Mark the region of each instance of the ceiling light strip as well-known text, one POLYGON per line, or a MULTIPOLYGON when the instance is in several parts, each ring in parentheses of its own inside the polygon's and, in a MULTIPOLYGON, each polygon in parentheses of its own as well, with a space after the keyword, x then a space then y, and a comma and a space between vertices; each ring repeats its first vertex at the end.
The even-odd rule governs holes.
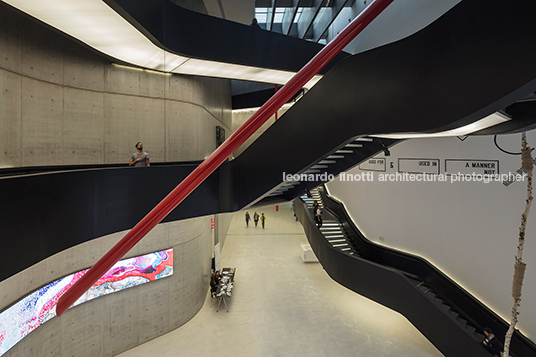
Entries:
MULTIPOLYGON (((59 0, 49 1, 27 0, 1 0, 6 3, 71 36, 107 55, 129 64, 160 72, 170 72, 184 74, 244 80, 277 84, 286 84, 295 73, 286 71, 239 65, 206 60, 192 59, 165 51, 154 44, 127 21, 101 0, 59 0)), ((304 86, 310 88, 323 76, 317 75, 304 86)))

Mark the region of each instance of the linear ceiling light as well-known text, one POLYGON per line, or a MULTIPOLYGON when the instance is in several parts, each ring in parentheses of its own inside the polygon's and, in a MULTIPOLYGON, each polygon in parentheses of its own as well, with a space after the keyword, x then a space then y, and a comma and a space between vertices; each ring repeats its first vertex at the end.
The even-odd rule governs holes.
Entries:
MULTIPOLYGON (((196 59, 190 59, 170 71, 174 73, 196 75, 203 75, 212 77, 229 78, 243 80, 253 80, 257 82, 264 82, 269 83, 284 84, 290 80, 295 73, 287 71, 266 69, 241 65, 232 64, 196 59)), ((309 89, 323 77, 320 75, 315 75, 304 87, 309 89)))
POLYGON ((402 133, 388 134, 368 135, 374 137, 394 139, 407 139, 420 138, 441 137, 464 136, 487 128, 511 120, 509 117, 501 113, 497 112, 468 125, 454 129, 446 131, 434 133, 402 133))
MULTIPOLYGON (((260 107, 253 107, 251 108, 236 109, 232 110, 233 115, 234 114, 244 114, 244 113, 248 114, 252 114, 256 112, 256 111, 260 109, 260 107)), ((281 106, 280 110, 282 109, 287 110, 291 108, 294 104, 295 103, 287 103, 282 106, 281 106)))
POLYGON ((172 74, 173 73, 159 71, 137 67, 128 66, 114 63, 112 63, 112 66, 125 69, 138 71, 150 73, 167 76, 171 76, 172 74))

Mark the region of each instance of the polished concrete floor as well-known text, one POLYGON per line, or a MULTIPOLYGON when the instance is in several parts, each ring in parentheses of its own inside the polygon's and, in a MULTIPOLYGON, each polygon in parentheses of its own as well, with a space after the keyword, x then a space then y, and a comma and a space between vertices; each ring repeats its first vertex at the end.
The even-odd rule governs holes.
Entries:
POLYGON ((295 222, 290 205, 284 205, 277 213, 274 207, 262 208, 266 216, 266 228, 256 227, 251 223, 246 229, 243 211, 234 215, 221 256, 222 267, 237 267, 233 295, 229 300, 229 312, 224 308, 218 311, 208 294, 204 305, 196 316, 181 328, 126 352, 122 356, 261 356, 385 356, 400 357, 443 356, 440 352, 430 343, 401 315, 356 294, 336 283, 326 274, 319 263, 302 263, 300 244, 308 243, 299 222, 295 222))

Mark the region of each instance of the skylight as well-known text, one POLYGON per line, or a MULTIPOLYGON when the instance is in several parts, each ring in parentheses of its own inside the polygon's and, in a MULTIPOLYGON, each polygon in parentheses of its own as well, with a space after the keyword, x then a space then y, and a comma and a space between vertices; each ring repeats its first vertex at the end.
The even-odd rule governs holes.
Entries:
POLYGON ((257 19, 258 23, 266 23, 267 21, 268 8, 255 8, 255 18, 257 19))
MULTIPOLYGON (((267 23, 268 19, 268 15, 270 8, 262 7, 257 7, 259 8, 255 8, 255 18, 257 19, 258 23, 267 23)), ((275 9, 274 20, 273 18, 273 23, 282 23, 285 11, 288 9, 284 7, 279 7, 275 9)), ((301 8, 297 10, 300 15, 303 8, 301 8)), ((297 22, 299 15, 295 18, 295 22, 297 22)))

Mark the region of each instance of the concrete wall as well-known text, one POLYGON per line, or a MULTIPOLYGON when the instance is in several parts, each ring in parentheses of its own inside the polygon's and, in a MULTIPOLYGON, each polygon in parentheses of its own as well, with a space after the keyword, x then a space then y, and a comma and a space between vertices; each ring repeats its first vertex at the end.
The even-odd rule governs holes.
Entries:
MULTIPOLYGON (((249 138, 234 152, 233 151, 232 157, 236 158, 245 150, 260 136, 276 121, 276 117, 277 116, 273 115, 249 138)), ((253 116, 258 108, 250 109, 237 110, 233 111, 232 116, 232 132, 234 132, 252 116, 253 116)), ((289 104, 284 104, 286 105, 278 110, 278 118, 281 118, 286 111, 291 108, 289 104)), ((227 136, 231 136, 226 134, 227 136)))
POLYGON ((222 214, 216 215, 216 228, 217 232, 216 233, 218 237, 218 240, 220 244, 220 250, 224 247, 227 234, 233 217, 234 213, 226 213, 222 214))
POLYGON ((222 126, 231 132, 231 99, 230 80, 176 75, 168 76, 145 71, 113 66, 112 61, 97 54, 82 45, 16 13, 2 3, 0 10, 0 155, 0 167, 114 163, 127 163, 135 150, 134 146, 137 141, 142 141, 153 162, 196 160, 204 159, 216 148, 215 127, 222 126))
MULTIPOLYGON (((143 142, 152 162, 202 160, 216 148, 215 126, 222 126, 231 134, 231 89, 229 80, 176 75, 170 76, 112 65, 112 61, 81 44, 21 15, 0 1, 0 167, 115 163, 126 164, 135 150, 134 145, 138 140, 143 142)), ((94 300, 70 310, 40 327, 9 351, 7 356, 39 356, 43 355, 102 356, 115 355, 178 327, 193 317, 201 307, 207 294, 213 248, 209 217, 160 224, 127 255, 132 256, 174 247, 174 276, 94 300)), ((126 233, 120 232, 76 246, 57 254, 0 283, 0 311, 35 289, 63 276, 91 266, 126 233)), ((223 238, 227 231, 229 218, 224 218, 220 234, 223 238)))
MULTIPOLYGON (((361 181, 353 182, 336 180, 328 184, 329 192, 344 202, 355 223, 371 241, 424 257, 509 322, 513 301, 511 294, 514 260, 516 254, 522 213, 525 208, 527 182, 515 182, 506 187, 502 182, 451 182, 451 175, 446 182, 420 181, 380 181, 380 174, 394 174, 409 162, 401 159, 439 160, 439 174, 445 174, 445 159, 463 160, 461 169, 467 172, 471 169, 465 167, 466 160, 493 160, 497 164, 500 175, 514 172, 521 167, 521 156, 506 155, 495 146, 493 136, 467 137, 463 142, 457 138, 418 139, 406 141, 391 148, 389 157, 377 156, 387 160, 385 172, 362 170, 358 167, 350 170, 349 174, 374 173, 374 181, 361 181)), ((536 214, 533 207, 528 218, 523 258, 527 265, 523 289, 518 328, 532 340, 536 339, 536 311, 532 306, 536 298, 536 214)), ((500 147, 511 152, 519 152, 521 144, 520 134, 498 136, 497 140, 500 147)), ((536 131, 527 132, 529 146, 534 147, 536 143, 536 131)), ((446 164, 448 171, 458 168, 453 160, 446 164)), ((414 165, 412 172, 418 172, 418 166, 414 165)))
MULTIPOLYGON (((174 251, 174 274, 169 277, 92 300, 69 310, 60 317, 57 317, 37 328, 5 354, 5 356, 112 356, 173 330, 190 320, 202 307, 208 290, 211 265, 211 239, 210 217, 201 217, 193 219, 160 224, 129 252, 127 257, 139 255, 172 247, 174 251)), ((77 246, 57 254, 5 280, 0 283, 0 310, 43 285, 76 271, 88 268, 122 238, 126 232, 119 232, 77 246)))

